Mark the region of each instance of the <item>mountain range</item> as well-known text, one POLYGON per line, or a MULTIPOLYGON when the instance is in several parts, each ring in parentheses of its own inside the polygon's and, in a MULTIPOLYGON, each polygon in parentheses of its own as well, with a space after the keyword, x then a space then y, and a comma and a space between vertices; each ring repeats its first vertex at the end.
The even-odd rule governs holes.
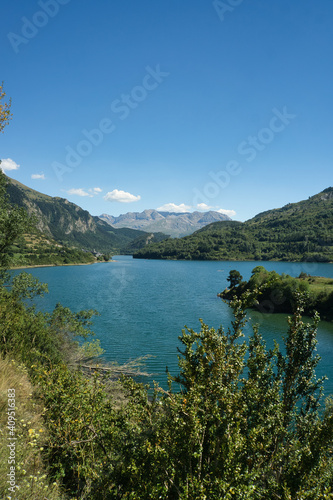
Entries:
POLYGON ((7 177, 8 182, 7 191, 11 203, 25 208, 29 214, 35 216, 37 230, 48 238, 52 238, 59 244, 71 247, 72 246, 90 251, 95 251, 107 253, 132 253, 148 244, 166 239, 170 234, 174 237, 190 233, 212 222, 230 220, 229 216, 216 212, 172 213, 153 210, 146 210, 141 213, 131 212, 115 217, 105 214, 100 217, 93 216, 87 211, 64 198, 48 196, 28 187, 16 180, 7 177))
POLYGON ((227 215, 214 211, 188 213, 190 212, 180 213, 160 211, 152 209, 141 212, 129 212, 116 217, 106 214, 102 214, 99 218, 116 228, 130 228, 138 230, 142 230, 148 232, 162 232, 172 237, 180 237, 188 235, 209 224, 214 222, 232 220, 227 215))
POLYGON ((54 240, 59 244, 70 247, 81 248, 88 251, 94 251, 106 253, 128 253, 127 246, 131 244, 131 250, 141 248, 147 241, 159 241, 168 236, 160 234, 148 234, 143 231, 126 228, 118 229, 111 226, 96 216, 92 216, 89 212, 61 197, 52 197, 41 193, 32 189, 13 179, 7 177, 8 181, 7 190, 10 202, 26 209, 29 214, 35 216, 37 230, 45 236, 54 240))
POLYGON ((190 235, 176 240, 171 239, 158 243, 150 245, 134 254, 136 258, 215 260, 277 260, 294 261, 333 262, 333 188, 330 187, 304 201, 290 203, 281 208, 269 210, 259 214, 244 223, 233 221, 217 222, 210 224, 190 235))
POLYGON ((146 210, 140 213, 132 212, 116 217, 104 214, 100 217, 93 216, 87 211, 63 198, 45 195, 7 177, 8 181, 7 191, 11 203, 25 208, 28 213, 35 216, 36 226, 35 232, 42 241, 45 250, 44 257, 47 261, 48 244, 53 247, 74 248, 90 252, 96 251, 108 254, 122 253, 131 254, 138 258, 220 260, 273 260, 333 262, 333 187, 328 188, 306 200, 295 203, 290 203, 281 208, 269 210, 259 214, 244 223, 233 221, 227 216, 218 212, 171 213, 154 210, 146 210), (167 234, 174 236, 185 233, 188 235, 178 238, 170 238, 167 234))

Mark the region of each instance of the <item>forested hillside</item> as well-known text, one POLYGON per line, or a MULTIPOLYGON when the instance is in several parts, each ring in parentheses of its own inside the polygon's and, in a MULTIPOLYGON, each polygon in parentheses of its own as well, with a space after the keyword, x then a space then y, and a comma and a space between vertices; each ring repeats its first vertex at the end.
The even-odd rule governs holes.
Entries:
POLYGON ((9 249, 14 255, 14 264, 44 264, 51 263, 90 262, 94 260, 89 252, 94 251, 108 255, 116 253, 130 253, 143 247, 145 242, 160 241, 167 236, 163 234, 151 234, 141 231, 128 228, 115 229, 97 217, 90 216, 89 212, 63 198, 53 197, 43 194, 7 177, 7 191, 10 203, 22 208, 30 215, 34 216, 35 225, 30 227, 30 232, 20 239, 9 249), (35 252, 30 252, 32 247, 35 252))
POLYGON ((135 254, 135 258, 202 260, 259 260, 312 261, 329 262, 333 261, 333 188, 330 187, 306 200, 262 213, 243 223, 234 221, 219 222, 211 224, 189 236, 179 239, 170 239, 143 249, 135 254))

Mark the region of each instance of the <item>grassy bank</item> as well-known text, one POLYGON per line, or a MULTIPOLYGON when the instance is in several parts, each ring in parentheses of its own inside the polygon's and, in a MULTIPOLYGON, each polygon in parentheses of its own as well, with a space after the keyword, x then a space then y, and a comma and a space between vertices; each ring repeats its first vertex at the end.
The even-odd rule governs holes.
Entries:
POLYGON ((42 457, 49 438, 43 417, 44 407, 29 377, 27 368, 10 357, 1 357, 0 356, 0 497, 4 499, 13 498, 20 500, 37 500, 46 498, 50 500, 65 500, 57 481, 49 477, 47 464, 42 457), (10 489, 10 478, 19 488, 14 493, 10 489), (8 400, 14 395, 15 405, 8 410, 8 400), (8 443, 15 443, 12 447, 8 447, 8 443), (7 425, 10 416, 10 426, 7 425), (11 436, 17 440, 10 440, 11 436), (12 470, 14 474, 8 476, 12 470))

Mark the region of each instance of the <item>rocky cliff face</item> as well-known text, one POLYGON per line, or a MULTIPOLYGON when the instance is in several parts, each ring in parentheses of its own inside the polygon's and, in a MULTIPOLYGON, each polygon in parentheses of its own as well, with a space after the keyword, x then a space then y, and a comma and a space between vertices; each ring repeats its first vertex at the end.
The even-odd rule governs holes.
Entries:
POLYGON ((56 233, 62 232, 67 235, 75 231, 84 233, 88 231, 96 231, 97 225, 92 216, 85 210, 63 198, 57 197, 51 197, 33 190, 16 181, 11 179, 7 190, 10 198, 11 202, 23 207, 27 210, 30 215, 36 216, 38 229, 53 236, 56 233))
POLYGON ((320 194, 320 199, 324 201, 328 201, 332 199, 333 197, 333 188, 331 187, 330 187, 326 189, 321 193, 320 194))
POLYGON ((48 237, 51 237, 60 243, 90 250, 96 249, 101 252, 113 252, 124 251, 127 245, 143 234, 141 231, 132 231, 124 229, 114 229, 108 224, 97 217, 90 216, 89 212, 63 198, 57 197, 50 197, 34 190, 22 184, 15 180, 8 178, 9 183, 7 189, 11 203, 25 208, 29 214, 36 216, 36 228, 48 237))

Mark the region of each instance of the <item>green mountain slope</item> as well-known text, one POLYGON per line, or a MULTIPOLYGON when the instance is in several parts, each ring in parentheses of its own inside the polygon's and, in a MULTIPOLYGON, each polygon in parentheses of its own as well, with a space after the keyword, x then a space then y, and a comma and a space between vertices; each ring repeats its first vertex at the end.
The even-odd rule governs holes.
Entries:
POLYGON ((180 259, 211 260, 261 260, 312 261, 333 262, 333 188, 330 187, 306 200, 262 213, 243 223, 234 221, 217 222, 205 227, 189 236, 177 240, 171 239, 161 243, 151 245, 134 254, 134 258, 180 259))
MULTIPOLYGON (((131 245, 135 250, 142 247, 141 238, 150 236, 145 232, 127 228, 119 229, 113 228, 108 224, 97 217, 92 216, 85 210, 63 198, 49 196, 38 192, 12 179, 7 178, 9 182, 7 190, 11 203, 25 208, 30 215, 34 215, 37 220, 37 229, 45 236, 54 240, 61 245, 105 253, 128 253, 127 246, 131 245), (139 244, 135 246, 134 241, 139 238, 139 244)), ((159 235, 157 242, 161 239, 159 235)))

